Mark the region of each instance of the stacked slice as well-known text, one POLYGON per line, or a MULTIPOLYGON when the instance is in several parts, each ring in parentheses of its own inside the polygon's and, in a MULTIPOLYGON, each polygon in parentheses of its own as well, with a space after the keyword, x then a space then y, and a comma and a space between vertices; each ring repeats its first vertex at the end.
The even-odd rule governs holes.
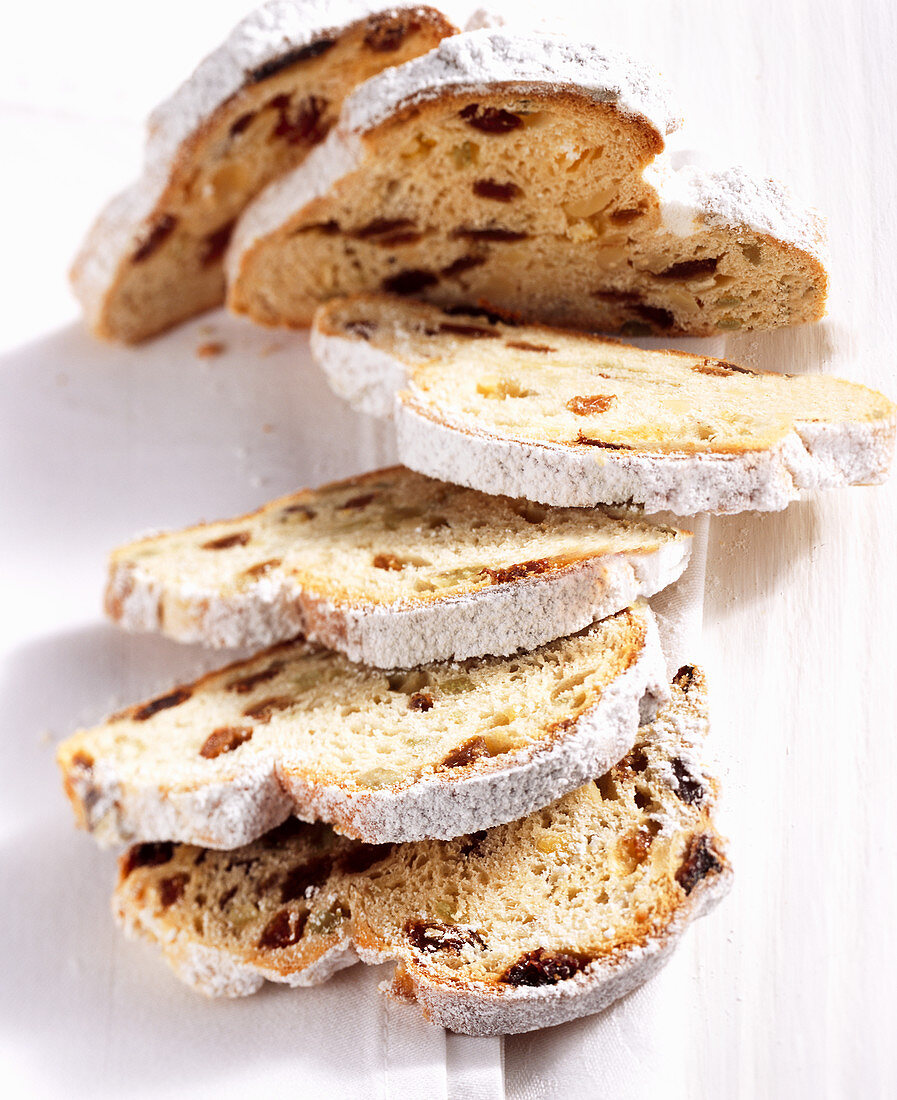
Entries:
POLYGON ((354 957, 398 959, 398 987, 416 996, 432 1018, 464 1031, 522 1030, 594 1010, 648 975, 684 926, 728 881, 728 864, 708 817, 711 789, 697 758, 705 717, 701 676, 685 670, 670 692, 653 616, 642 600, 675 580, 687 563, 688 534, 600 510, 557 509, 459 489, 397 467, 284 498, 250 516, 142 540, 113 553, 107 606, 124 625, 215 642, 280 638, 301 626, 344 653, 298 638, 135 706, 63 742, 58 759, 78 822, 104 844, 140 842, 125 860, 117 904, 125 925, 164 941, 176 970, 206 992, 248 993, 264 975, 305 985, 354 957), (507 890, 519 891, 552 935, 530 943, 537 927, 502 910, 507 890), (392 658, 425 650, 443 659, 397 669, 392 658), (371 618, 380 625, 370 638, 350 627, 371 618), (591 781, 626 756, 628 762, 596 786, 591 781), (348 659, 360 650, 375 657, 367 666, 348 659), (573 876, 565 892, 556 893, 557 875, 573 876), (475 893, 486 907, 472 924, 475 893))

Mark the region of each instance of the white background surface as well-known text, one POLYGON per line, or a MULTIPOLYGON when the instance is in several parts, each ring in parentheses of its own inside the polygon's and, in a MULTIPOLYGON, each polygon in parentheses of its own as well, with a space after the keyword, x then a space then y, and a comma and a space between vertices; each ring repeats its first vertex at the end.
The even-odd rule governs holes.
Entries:
MULTIPOLYGON (((173 981, 151 949, 122 943, 107 912, 113 861, 72 829, 53 763, 53 743, 76 726, 216 661, 156 638, 125 638, 102 623, 99 611, 105 552, 138 530, 228 515, 281 492, 389 461, 385 432, 339 407, 306 357, 304 336, 268 334, 216 315, 134 352, 99 346, 81 331, 63 272, 101 201, 133 176, 139 161, 141 119, 246 10, 240 0, 161 0, 142 6, 87 0, 9 8, 0 40, 0 130, 4 279, 0 331, 0 608, 2 764, 0 771, 0 1080, 7 1095, 128 1097, 285 1095, 474 1097, 458 1076, 468 1048, 390 1016, 374 995, 379 974, 359 968, 312 992, 276 990, 238 1003, 209 1004, 173 981), (229 350, 216 360, 195 357, 208 324, 229 350)), ((600 1017, 504 1043, 505 1086, 512 1097, 874 1097, 897 1094, 894 937, 895 889, 894 582, 895 485, 831 493, 778 514, 711 521, 704 650, 713 688, 714 750, 725 768, 724 820, 738 871, 733 894, 688 937, 662 976, 600 1017)), ((725 356, 759 368, 844 374, 896 395, 892 345, 897 294, 894 171, 897 17, 889 2, 641 3, 630 1, 572 10, 574 27, 655 61, 677 89, 692 143, 721 163, 737 160, 786 179, 831 219, 833 285, 829 319, 809 329, 726 340, 725 356)), ((498 1043, 475 1048, 496 1069, 498 1043)))

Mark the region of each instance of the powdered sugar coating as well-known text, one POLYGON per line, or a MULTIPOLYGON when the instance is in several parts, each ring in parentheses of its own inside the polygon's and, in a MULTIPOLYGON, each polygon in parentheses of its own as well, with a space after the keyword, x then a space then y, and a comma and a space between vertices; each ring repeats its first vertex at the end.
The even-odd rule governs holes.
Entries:
POLYGON ((347 789, 322 778, 300 779, 291 768, 287 773, 273 756, 262 757, 223 782, 176 789, 122 781, 111 763, 101 760, 85 765, 77 755, 64 766, 66 784, 80 822, 102 846, 149 840, 171 840, 224 849, 236 848, 262 835, 292 814, 305 821, 326 820, 346 835, 372 843, 453 837, 516 819, 574 789, 614 764, 632 746, 640 724, 653 720, 658 706, 668 698, 665 664, 653 615, 647 606, 637 605, 629 613, 643 624, 641 646, 623 672, 604 686, 595 704, 536 744, 510 755, 502 768, 473 766, 462 775, 436 772, 398 787, 366 790, 347 789))
POLYGON ((554 505, 593 506, 598 503, 629 502, 642 505, 646 513, 668 510, 684 516, 699 512, 726 514, 749 510, 780 511, 806 491, 882 482, 887 476, 897 432, 897 415, 870 422, 800 423, 773 448, 739 453, 637 453, 568 447, 560 444, 525 442, 472 431, 468 427, 454 425, 407 392, 400 397, 395 418, 400 461, 419 472, 495 494, 507 494, 554 505))
POLYGON ((162 198, 182 145, 204 126, 211 116, 246 84, 252 70, 293 50, 300 49, 323 37, 345 31, 350 25, 376 13, 390 14, 421 10, 415 5, 385 5, 374 0, 271 0, 243 19, 218 48, 208 55, 173 95, 153 110, 148 121, 143 173, 135 183, 114 198, 102 210, 84 242, 72 270, 73 287, 91 327, 98 325, 107 293, 122 260, 141 244, 147 221, 162 198))
POLYGON ((739 166, 714 171, 691 163, 674 170, 667 158, 662 155, 644 171, 644 178, 657 189, 664 226, 679 236, 688 236, 703 226, 743 227, 794 246, 814 256, 825 266, 829 261, 824 220, 818 211, 798 204, 787 185, 772 179, 758 180, 739 166))
POLYGON ((450 94, 476 93, 499 86, 525 94, 535 92, 556 93, 567 88, 601 103, 611 102, 625 115, 646 120, 661 136, 675 130, 681 121, 672 113, 669 90, 654 71, 619 52, 545 32, 518 33, 486 28, 447 38, 427 54, 371 78, 345 100, 339 126, 345 132, 366 132, 405 108, 450 94))
POLYGON ((685 533, 646 553, 630 552, 599 555, 551 573, 531 575, 455 597, 416 606, 402 604, 337 605, 316 594, 302 590, 290 577, 262 577, 245 589, 224 595, 220 591, 182 584, 164 593, 158 582, 132 563, 119 564, 110 575, 109 602, 121 627, 136 632, 157 630, 164 594, 175 596, 180 607, 178 640, 217 646, 262 648, 301 633, 361 663, 378 668, 406 668, 430 662, 529 651, 545 643, 573 633, 667 587, 683 572, 691 550, 691 537, 685 533))

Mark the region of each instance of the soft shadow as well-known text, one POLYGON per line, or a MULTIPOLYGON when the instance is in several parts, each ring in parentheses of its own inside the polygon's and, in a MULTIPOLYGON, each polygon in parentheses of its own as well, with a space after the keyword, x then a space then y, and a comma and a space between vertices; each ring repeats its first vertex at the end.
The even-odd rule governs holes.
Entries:
POLYGON ((346 1040, 346 1028, 354 1006, 378 996, 375 984, 385 976, 384 968, 354 967, 316 990, 293 990, 271 986, 250 998, 208 1000, 182 985, 167 969, 154 946, 126 942, 114 925, 108 902, 114 879, 114 860, 54 818, 0 846, 0 879, 19 916, 5 928, 7 953, 0 985, 0 1028, 28 1052, 48 1091, 44 1094, 70 1097, 144 1094, 148 1087, 185 1096, 201 1086, 202 1095, 240 1095, 239 1081, 248 1087, 254 1072, 267 1081, 272 1072, 283 1087, 291 1075, 296 1085, 319 1084, 340 1065, 341 1096, 363 1096, 370 1066, 380 1064, 377 1027, 346 1040))
POLYGON ((792 503, 785 511, 769 513, 747 513, 730 516, 711 517, 709 534, 704 603, 705 621, 724 620, 735 609, 759 601, 772 602, 786 585, 790 576, 811 553, 820 536, 821 526, 819 505, 814 499, 807 499, 792 503))
POLYGON ((829 365, 838 347, 843 347, 844 334, 835 322, 824 320, 817 323, 770 331, 727 336, 725 358, 755 370, 786 374, 809 374, 832 373, 829 365))
POLYGON ((263 330, 217 312, 187 324, 134 350, 97 342, 75 323, 0 357, 0 406, 4 411, 4 429, 0 438, 0 514, 17 517, 17 538, 43 546, 49 522, 77 550, 99 543, 110 546, 147 527, 168 527, 231 515, 255 507, 270 497, 393 460, 390 427, 356 413, 331 392, 310 356, 307 334, 263 330), (211 358, 198 357, 196 350, 212 342, 223 350, 211 358))

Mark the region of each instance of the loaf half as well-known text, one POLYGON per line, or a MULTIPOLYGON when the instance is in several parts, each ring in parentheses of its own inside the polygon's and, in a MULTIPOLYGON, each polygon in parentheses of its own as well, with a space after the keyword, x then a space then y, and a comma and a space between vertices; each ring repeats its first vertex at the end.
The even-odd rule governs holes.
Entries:
POLYGON ((567 638, 513 658, 482 658, 391 673, 351 664, 343 656, 299 641, 282 645, 117 714, 103 724, 70 737, 59 748, 58 759, 78 823, 105 845, 140 840, 176 840, 231 849, 254 839, 293 814, 305 820, 330 822, 340 832, 372 843, 454 836, 513 820, 568 792, 619 760, 631 748, 639 723, 664 694, 665 671, 654 620, 646 605, 637 605, 567 638))
POLYGON ((410 667, 424 662, 527 650, 580 629, 666 587, 679 576, 689 559, 690 534, 593 509, 552 509, 524 501, 492 496, 438 482, 398 466, 279 499, 248 516, 142 539, 117 549, 111 557, 105 606, 111 618, 132 631, 159 631, 181 641, 259 648, 303 634, 358 661, 382 668, 410 667))
POLYGON ((433 8, 401 4, 392 7, 365 0, 274 0, 246 17, 179 90, 150 116, 144 175, 105 209, 91 231, 72 270, 72 282, 93 331, 100 336, 133 344, 224 300, 223 258, 236 217, 265 185, 300 162, 331 128, 348 91, 383 69, 426 52, 456 29, 433 8))
POLYGON ((177 976, 207 995, 239 996, 255 992, 268 980, 300 986, 317 983, 360 958, 367 962, 397 961, 392 992, 417 1001, 430 1021, 473 1035, 529 1031, 595 1012, 644 981, 663 964, 690 919, 703 913, 724 894, 732 877, 724 846, 710 819, 717 787, 701 766, 700 752, 707 721, 704 683, 700 671, 687 667, 678 673, 669 706, 639 733, 634 749, 610 772, 521 821, 450 841, 429 841, 390 847, 357 844, 321 826, 291 825, 233 853, 180 845, 142 843, 123 856, 113 908, 126 933, 156 942, 177 976))
POLYGON ((247 210, 237 227, 227 261, 230 308, 266 325, 306 326, 320 302, 336 296, 384 290, 446 304, 482 304, 532 321, 628 334, 711 334, 815 321, 823 312, 826 289, 819 217, 795 205, 781 184, 752 179, 739 169, 714 174, 690 166, 674 172, 658 154, 675 122, 655 75, 626 58, 555 35, 480 30, 445 39, 430 53, 373 78, 347 99, 338 124, 305 164, 265 191, 247 210))
POLYGON ((334 389, 357 406, 376 415, 395 415, 400 459, 414 469, 492 493, 505 493, 558 506, 581 506, 624 501, 681 514, 781 509, 805 490, 882 482, 886 478, 894 448, 895 406, 883 396, 863 386, 823 375, 787 375, 755 372, 726 361, 668 351, 648 351, 593 336, 511 323, 483 312, 464 313, 386 296, 362 296, 328 303, 317 313, 311 344, 334 389))

